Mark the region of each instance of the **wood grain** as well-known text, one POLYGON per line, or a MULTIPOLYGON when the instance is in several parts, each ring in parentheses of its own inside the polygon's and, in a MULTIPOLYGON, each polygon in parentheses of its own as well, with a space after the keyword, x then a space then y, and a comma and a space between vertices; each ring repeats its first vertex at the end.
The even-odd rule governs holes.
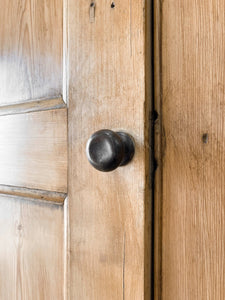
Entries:
POLYGON ((9 300, 41 300, 45 299, 54 300, 59 300, 63 299, 63 273, 64 269, 63 262, 63 207, 58 205, 38 203, 27 201, 22 198, 5 196, 0 195, 0 200, 0 299, 9 300))
POLYGON ((127 0, 115 1, 115 7, 111 9, 111 1, 99 0, 95 2, 95 13, 90 15, 90 7, 91 1, 75 1, 68 0, 69 28, 69 63, 70 67, 69 84, 69 109, 68 113, 69 135, 69 170, 68 205, 70 228, 70 276, 69 291, 71 299, 150 299, 150 275, 149 254, 146 250, 149 246, 150 237, 149 228, 149 203, 150 199, 148 181, 149 165, 146 159, 149 153, 148 140, 149 113, 148 108, 149 100, 147 90, 151 88, 146 69, 146 57, 151 53, 146 51, 146 37, 149 33, 150 27, 146 26, 146 17, 150 18, 149 1, 137 1, 127 0), (87 140, 94 131, 105 128, 116 130, 124 130, 134 137, 136 144, 136 153, 133 161, 125 167, 121 167, 111 173, 102 173, 97 171, 89 164, 85 154, 85 148, 87 140))
POLYGON ((5 105, 0 106, 0 116, 2 116, 14 114, 21 114, 30 112, 41 111, 57 109, 66 107, 66 105, 61 97, 57 98, 45 99, 37 99, 19 103, 15 104, 5 105))
MULTIPOLYGON (((225 209, 224 205, 225 195, 225 112, 225 74, 224 70, 225 52, 225 21, 224 17, 225 5, 224 1, 219 0, 193 1, 170 1, 166 0, 162 2, 160 19, 161 27, 161 56, 162 86, 161 84, 162 130, 165 135, 162 141, 161 154, 163 158, 162 171, 162 241, 161 270, 162 282, 157 299, 225 299, 225 209)), ((156 101, 160 101, 159 94, 156 101)))
POLYGON ((20 0, 8 1, 0 0, 0 61, 0 104, 8 104, 33 99, 48 97, 55 97, 62 94, 62 21, 63 17, 62 0, 26 0, 22 1, 20 0))
POLYGON ((62 193, 58 192, 34 189, 32 189, 21 187, 14 186, 0 185, 0 194, 16 196, 26 198, 28 198, 32 200, 36 200, 49 201, 60 204, 64 204, 63 203, 67 195, 66 193, 62 193))
POLYGON ((53 110, 14 115, 2 116, 0 118, 0 184, 5 185, 23 187, 32 189, 36 189, 66 193, 67 191, 67 108, 53 110))
MULTIPOLYGON (((67 203, 63 206, 67 191, 67 108, 62 99, 63 89, 63 49, 63 0, 18 0, 8 1, 0 0, 0 147, 0 299, 9 300, 64 300, 64 287, 66 280, 66 271, 67 243, 66 227, 67 223, 67 203)), ((66 51, 64 57, 66 61, 66 51)))

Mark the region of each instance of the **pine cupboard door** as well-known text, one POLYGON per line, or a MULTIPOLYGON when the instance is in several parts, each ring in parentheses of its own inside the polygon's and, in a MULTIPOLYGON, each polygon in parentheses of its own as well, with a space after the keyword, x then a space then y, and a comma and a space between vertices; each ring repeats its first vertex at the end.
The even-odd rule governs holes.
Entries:
POLYGON ((150 44, 150 29, 151 17, 149 1, 118 0, 114 2, 105 0, 19 0, 8 1, 0 0, 0 188, 0 300, 71 300, 150 299, 151 204, 149 116, 151 111, 150 44), (85 150, 87 141, 94 132, 101 129, 126 132, 132 136, 135 142, 135 155, 130 163, 111 172, 101 172, 92 167, 86 156, 85 150))
POLYGON ((224 16, 225 2, 218 0, 191 1, 181 0, 155 1, 155 74, 156 108, 159 113, 159 118, 156 125, 156 152, 158 156, 158 167, 156 177, 155 206, 155 299, 172 300, 220 300, 225 299, 225 20, 224 16))

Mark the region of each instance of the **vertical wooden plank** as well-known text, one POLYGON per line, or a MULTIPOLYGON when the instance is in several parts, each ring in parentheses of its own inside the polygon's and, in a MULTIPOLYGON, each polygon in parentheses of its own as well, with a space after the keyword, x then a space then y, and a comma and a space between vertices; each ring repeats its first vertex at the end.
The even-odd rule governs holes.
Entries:
POLYGON ((68 198, 70 226, 70 299, 149 299, 150 286, 149 279, 150 268, 149 261, 149 187, 148 183, 149 167, 148 148, 149 108, 150 87, 149 76, 150 72, 146 72, 146 65, 150 68, 146 50, 150 48, 146 36, 150 29, 146 17, 150 17, 150 1, 117 0, 112 6, 112 1, 98 0, 94 1, 95 9, 94 14, 91 2, 79 0, 75 2, 69 0, 68 10, 69 16, 69 64, 70 68, 69 109, 68 115, 69 125, 69 193, 68 198), (132 163, 111 173, 102 173, 97 171, 88 163, 85 153, 85 145, 90 135, 95 131, 104 128, 115 130, 124 130, 134 137, 136 144, 136 153, 132 163))
POLYGON ((225 27, 224 14, 225 6, 224 1, 215 1, 211 0, 201 1, 166 1, 162 1, 161 14, 162 84, 161 88, 162 96, 162 128, 164 132, 162 152, 163 157, 162 172, 162 275, 161 299, 225 299, 225 293, 225 246, 224 200, 225 196, 225 103, 224 98, 225 78, 224 74, 225 48, 225 27))

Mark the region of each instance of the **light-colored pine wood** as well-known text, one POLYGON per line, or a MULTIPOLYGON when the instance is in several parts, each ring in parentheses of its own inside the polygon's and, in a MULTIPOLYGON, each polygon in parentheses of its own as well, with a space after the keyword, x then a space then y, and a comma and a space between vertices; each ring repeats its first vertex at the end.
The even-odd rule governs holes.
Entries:
POLYGON ((18 0, 8 1, 0 0, 0 149, 0 300, 63 300, 66 268, 67 246, 66 226, 67 214, 65 200, 67 189, 67 108, 62 99, 63 87, 63 0, 18 0))
POLYGON ((8 115, 13 114, 19 114, 37 111, 51 110, 56 109, 63 108, 67 107, 63 100, 61 96, 57 98, 47 99, 38 99, 24 102, 15 104, 5 105, 0 106, 0 116, 8 115))
POLYGON ((0 197, 0 299, 9 300, 63 300, 63 280, 63 233, 64 229, 63 222, 63 206, 37 202, 32 202, 19 197, 1 196, 0 197))
POLYGON ((16 0, 10 1, 0 0, 0 61, 0 104, 7 104, 33 99, 49 97, 54 97, 62 94, 62 22, 63 18, 62 7, 62 0, 36 0, 26 1, 16 0))
POLYGON ((8 195, 17 196, 25 198, 28 198, 32 200, 36 200, 49 201, 60 204, 64 204, 63 203, 66 197, 66 193, 62 193, 58 192, 34 189, 32 189, 21 187, 14 186, 0 185, 0 194, 8 195))
POLYGON ((118 0, 112 6, 112 1, 95 0, 94 10, 90 11, 91 1, 54 0, 6 1, 0 0, 0 177, 0 299, 9 300, 71 300, 150 299, 150 251, 151 241, 150 228, 151 214, 149 144, 149 119, 151 94, 150 63, 150 1, 118 0), (134 137, 136 145, 136 153, 132 163, 111 173, 99 173, 89 164, 85 154, 86 141, 94 131, 103 128, 126 131, 134 137), (67 156, 67 129, 69 133, 69 160, 67 156), (68 198, 64 201, 67 194, 67 159, 68 163, 68 198), (62 99, 68 104, 69 119, 67 125, 67 109, 62 99))
POLYGON ((149 203, 150 199, 148 181, 149 168, 147 157, 149 152, 148 143, 148 129, 149 125, 148 96, 147 90, 151 87, 146 69, 147 57, 150 53, 146 39, 150 29, 147 25, 146 18, 150 18, 149 7, 150 1, 115 0, 115 7, 111 9, 111 1, 99 0, 95 2, 95 12, 91 6, 91 1, 76 1, 68 0, 69 28, 69 64, 70 68, 69 83, 69 109, 68 114, 69 136, 69 171, 68 202, 70 229, 70 276, 69 287, 70 299, 117 299, 149 299, 150 285, 149 244, 150 238, 149 229, 149 203), (125 167, 119 168, 111 173, 102 173, 96 170, 88 163, 85 153, 85 148, 87 140, 94 131, 105 128, 116 130, 124 130, 134 137, 136 145, 136 153, 133 161, 125 167))
POLYGON ((4 116, 0 116, 0 184, 14 186, 66 193, 67 191, 67 108, 21 114, 4 116))
MULTIPOLYGON (((225 102, 224 98, 225 80, 225 21, 224 16, 225 4, 222 0, 188 1, 166 0, 161 2, 161 15, 157 22, 161 27, 156 27, 161 52, 155 61, 161 65, 161 87, 162 125, 160 130, 165 133, 162 137, 161 150, 162 161, 160 165, 162 173, 161 181, 162 187, 161 199, 162 207, 162 228, 161 271, 157 278, 162 278, 161 285, 157 287, 158 299, 169 300, 180 299, 184 300, 195 299, 225 299, 225 164, 225 102)), ((157 97, 157 103, 160 103, 160 93, 157 97)))

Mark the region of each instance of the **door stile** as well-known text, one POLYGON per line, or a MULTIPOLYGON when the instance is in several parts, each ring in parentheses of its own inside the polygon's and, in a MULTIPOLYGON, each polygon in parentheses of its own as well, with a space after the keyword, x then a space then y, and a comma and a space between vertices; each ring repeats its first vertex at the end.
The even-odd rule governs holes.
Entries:
POLYGON ((112 2, 103 0, 89 1, 76 1, 68 0, 68 63, 69 71, 68 106, 69 162, 68 179, 68 199, 70 247, 70 264, 68 268, 71 282, 67 284, 71 299, 149 299, 151 291, 151 263, 152 189, 152 155, 150 141, 152 104, 151 67, 151 1, 135 1, 129 0, 112 2), (136 153, 133 161, 127 166, 106 174, 96 171, 89 165, 85 153, 85 148, 87 140, 94 131, 107 128, 113 130, 123 130, 131 134, 136 142, 136 153))

